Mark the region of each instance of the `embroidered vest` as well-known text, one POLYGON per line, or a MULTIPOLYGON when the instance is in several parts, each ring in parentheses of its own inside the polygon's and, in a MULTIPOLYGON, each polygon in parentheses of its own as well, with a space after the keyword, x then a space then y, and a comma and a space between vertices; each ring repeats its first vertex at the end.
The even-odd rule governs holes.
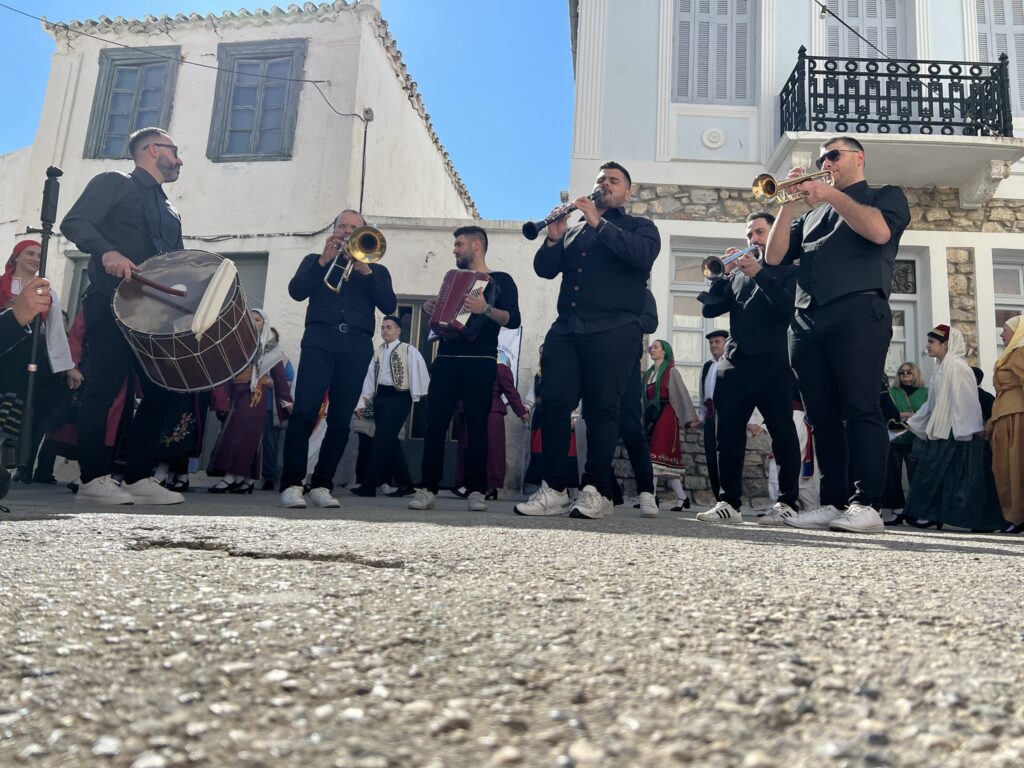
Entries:
MULTIPOLYGON (((394 387, 400 391, 409 391, 410 387, 409 366, 409 345, 401 341, 391 352, 389 359, 389 365, 394 387)), ((375 391, 379 384, 381 363, 385 345, 381 345, 375 352, 375 371, 374 375, 375 385, 375 391)))

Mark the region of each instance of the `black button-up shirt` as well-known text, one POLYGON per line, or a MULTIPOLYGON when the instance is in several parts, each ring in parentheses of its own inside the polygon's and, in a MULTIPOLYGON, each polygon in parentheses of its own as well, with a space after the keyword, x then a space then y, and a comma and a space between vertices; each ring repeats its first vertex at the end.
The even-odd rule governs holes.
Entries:
POLYGON ((713 281, 709 291, 701 293, 697 298, 702 304, 702 315, 707 318, 717 317, 728 312, 730 317, 730 334, 724 357, 732 361, 738 352, 745 356, 787 352, 789 347, 788 329, 793 313, 797 274, 796 266, 773 266, 765 265, 753 278, 740 273, 731 278, 713 281))
MULTIPOLYGON (((398 306, 389 271, 381 264, 369 264, 371 275, 364 275, 354 269, 338 294, 334 293, 322 282, 329 268, 319 265, 320 253, 312 253, 304 257, 288 286, 289 295, 296 301, 309 300, 306 312, 305 323, 307 330, 321 328, 330 333, 338 333, 338 327, 344 323, 351 329, 373 336, 375 329, 375 307, 385 314, 392 314, 398 306)), ((332 278, 338 277, 337 272, 332 278)))
POLYGON ((646 284, 652 266, 660 251, 660 233, 650 219, 628 215, 620 208, 606 210, 597 230, 582 222, 569 228, 560 242, 550 246, 542 244, 534 257, 534 270, 539 277, 550 279, 563 275, 557 304, 558 316, 552 330, 570 333, 594 333, 636 322, 644 309, 646 284))
POLYGON ((853 230, 831 205, 820 205, 791 224, 789 246, 782 263, 787 264, 799 260, 799 274, 795 305, 800 308, 823 305, 848 294, 875 291, 886 298, 890 295, 894 262, 902 234, 910 221, 909 204, 902 190, 894 185, 873 189, 863 180, 841 190, 856 202, 880 210, 891 234, 890 239, 882 245, 875 244, 853 230))
POLYGON ((90 255, 88 270, 90 282, 88 292, 111 296, 121 280, 105 272, 102 263, 102 254, 109 251, 117 251, 139 266, 154 254, 183 249, 180 215, 167 198, 160 184, 148 171, 138 167, 130 174, 115 171, 102 173, 93 178, 61 222, 61 232, 83 252, 90 255))

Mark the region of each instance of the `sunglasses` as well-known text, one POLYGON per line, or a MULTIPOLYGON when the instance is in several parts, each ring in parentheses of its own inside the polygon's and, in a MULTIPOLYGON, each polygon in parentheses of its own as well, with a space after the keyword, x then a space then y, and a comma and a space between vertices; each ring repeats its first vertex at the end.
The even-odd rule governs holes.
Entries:
POLYGON ((170 144, 166 143, 158 143, 154 142, 146 146, 147 149, 150 146, 154 146, 172 149, 174 157, 177 158, 179 157, 179 149, 177 145, 170 144))
POLYGON ((905 370, 899 370, 898 373, 900 375, 913 375, 914 371, 907 369, 905 370))
POLYGON ((818 169, 821 170, 824 162, 827 160, 830 162, 834 163, 838 161, 842 152, 851 152, 856 153, 860 150, 838 149, 833 149, 824 153, 815 160, 815 164, 818 169))

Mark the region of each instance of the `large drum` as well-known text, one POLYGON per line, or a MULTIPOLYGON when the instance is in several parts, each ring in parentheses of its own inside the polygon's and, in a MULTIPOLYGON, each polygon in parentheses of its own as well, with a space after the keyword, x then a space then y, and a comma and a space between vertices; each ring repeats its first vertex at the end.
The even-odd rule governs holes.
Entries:
POLYGON ((147 260, 135 274, 150 282, 184 292, 184 296, 170 295, 134 280, 120 283, 113 300, 114 316, 145 372, 157 384, 172 391, 191 392, 211 389, 232 379, 249 365, 257 352, 259 337, 233 264, 217 254, 198 250, 184 250, 158 255, 147 260))

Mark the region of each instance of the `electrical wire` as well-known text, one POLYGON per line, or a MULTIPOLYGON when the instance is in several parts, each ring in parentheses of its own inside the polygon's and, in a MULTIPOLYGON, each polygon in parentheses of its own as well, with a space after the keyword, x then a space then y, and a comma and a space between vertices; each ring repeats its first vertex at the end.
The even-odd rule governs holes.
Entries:
MULTIPOLYGON (((828 7, 822 0, 810 0, 820 8, 821 17, 824 18, 826 14, 833 17, 841 25, 877 52, 882 59, 894 65, 912 79, 916 80, 933 93, 937 93, 941 98, 941 83, 928 83, 921 77, 911 72, 896 60, 890 57, 876 45, 869 40, 828 7)), ((1002 136, 1001 129, 984 120, 984 118, 977 118, 977 120, 996 136, 1002 136)), ((959 105, 950 99, 949 105, 960 114, 961 118, 965 117, 959 105)))

